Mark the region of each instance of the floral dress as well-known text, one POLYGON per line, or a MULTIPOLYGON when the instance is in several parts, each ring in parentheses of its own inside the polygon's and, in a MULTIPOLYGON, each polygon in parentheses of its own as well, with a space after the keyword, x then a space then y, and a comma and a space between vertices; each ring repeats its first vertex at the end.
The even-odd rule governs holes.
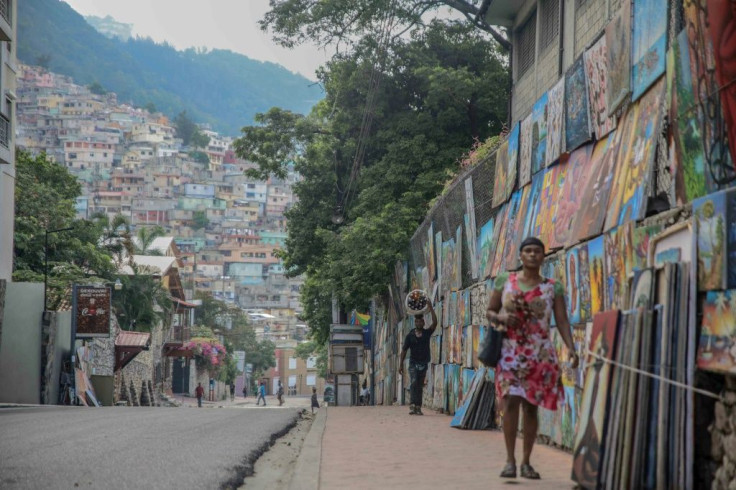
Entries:
POLYGON ((550 336, 550 320, 552 316, 555 295, 563 293, 561 286, 552 279, 546 279, 538 285, 530 289, 520 286, 515 273, 499 275, 496 281, 496 289, 502 292, 502 306, 504 311, 510 314, 515 314, 522 320, 518 326, 508 326, 503 340, 501 357, 496 368, 496 383, 497 397, 500 399, 508 395, 522 397, 531 403, 554 411, 565 395, 559 382, 560 370, 555 349, 550 336))

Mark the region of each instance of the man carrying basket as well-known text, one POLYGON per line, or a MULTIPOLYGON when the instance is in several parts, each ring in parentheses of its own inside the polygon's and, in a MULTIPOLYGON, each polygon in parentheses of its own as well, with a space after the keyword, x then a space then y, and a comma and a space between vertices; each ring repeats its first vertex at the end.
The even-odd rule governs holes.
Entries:
POLYGON ((424 383, 429 363, 431 359, 430 348, 430 338, 437 326, 437 317, 432 305, 431 301, 427 300, 427 305, 433 321, 427 330, 422 313, 414 316, 415 329, 408 333, 405 339, 402 350, 399 370, 399 374, 403 376, 404 372, 404 362, 408 350, 411 350, 409 366, 410 382, 410 415, 423 415, 421 410, 423 394, 424 383))

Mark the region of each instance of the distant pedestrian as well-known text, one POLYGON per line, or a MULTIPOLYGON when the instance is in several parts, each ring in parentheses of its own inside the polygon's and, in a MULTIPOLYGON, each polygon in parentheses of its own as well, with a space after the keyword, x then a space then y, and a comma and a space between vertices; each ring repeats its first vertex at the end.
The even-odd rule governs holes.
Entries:
POLYGON ((411 402, 410 403, 410 415, 423 415, 421 410, 424 384, 428 366, 431 359, 430 348, 430 338, 437 326, 437 316, 430 301, 428 304, 432 319, 432 323, 428 329, 425 329, 425 323, 423 315, 416 315, 414 320, 415 324, 415 329, 408 333, 405 339, 402 350, 399 370, 399 374, 403 376, 404 372, 404 363, 407 351, 411 350, 409 366, 411 402))
POLYGON ((284 390, 281 381, 279 381, 277 394, 277 398, 279 402, 279 406, 283 405, 283 400, 284 390))
POLYGON ((311 402, 311 406, 312 412, 313 414, 315 408, 319 409, 320 408, 317 397, 317 391, 316 387, 313 387, 312 389, 311 402))
POLYGON ((263 400, 264 404, 265 407, 266 405, 266 401, 265 397, 266 391, 265 383, 260 381, 258 389, 257 403, 257 406, 260 405, 260 400, 263 400))
POLYGON ((247 385, 244 385, 242 392, 243 393, 243 397, 246 398, 247 398, 247 385))
POLYGON ((195 394, 197 399, 198 405, 198 407, 202 408, 202 399, 204 395, 204 389, 201 384, 201 381, 198 385, 195 390, 195 394))
POLYGON ((234 382, 231 382, 229 387, 230 389, 230 391, 231 401, 234 401, 235 395, 235 386, 234 382))
POLYGON ((366 406, 370 404, 370 391, 364 383, 360 396, 362 405, 366 406))
POLYGON ((214 378, 210 378, 209 381, 209 401, 214 401, 215 393, 215 382, 214 378))

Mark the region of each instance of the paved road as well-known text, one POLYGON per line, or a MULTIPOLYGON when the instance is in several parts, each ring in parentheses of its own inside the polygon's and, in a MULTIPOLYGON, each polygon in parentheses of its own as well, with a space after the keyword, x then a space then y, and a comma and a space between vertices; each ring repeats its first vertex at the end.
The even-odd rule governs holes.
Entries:
POLYGON ((76 407, 32 407, 28 408, 0 408, 0 488, 176 488, 236 488, 241 483, 246 471, 263 450, 274 434, 282 433, 297 420, 297 409, 243 408, 236 407, 203 409, 185 408, 110 407, 97 409, 76 407))

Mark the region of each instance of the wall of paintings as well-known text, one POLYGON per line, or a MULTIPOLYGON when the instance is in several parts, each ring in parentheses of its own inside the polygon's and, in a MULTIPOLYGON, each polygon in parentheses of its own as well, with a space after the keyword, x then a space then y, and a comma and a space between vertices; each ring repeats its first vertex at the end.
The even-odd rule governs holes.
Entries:
MULTIPOLYGON (((626 482, 629 488, 689 488, 696 479, 693 448, 694 395, 692 391, 695 370, 736 375, 736 69, 725 43, 736 29, 736 16, 726 1, 624 0, 600 33, 525 116, 514 122, 495 154, 460 177, 434 207, 412 238, 408 274, 393 280, 391 292, 420 286, 435 295, 440 325, 432 338, 432 364, 425 392, 425 405, 452 415, 461 409, 455 427, 489 427, 493 420, 477 420, 478 399, 490 404, 493 397, 484 387, 494 376, 493 369, 480 372, 475 353, 487 330, 484 310, 495 279, 501 272, 518 270, 518 247, 525 236, 538 236, 548 247, 543 273, 562 283, 575 344, 582 361, 577 370, 563 364, 564 401, 557 411, 540 410, 540 436, 549 443, 573 450, 575 461, 571 477, 586 489, 626 482)), ((377 386, 395 386, 395 360, 409 325, 395 301, 384 304, 375 357, 377 386)), ((560 359, 567 359, 566 349, 555 328, 551 333, 560 359)), ((396 392, 385 391, 383 401, 398 400, 396 392)))

